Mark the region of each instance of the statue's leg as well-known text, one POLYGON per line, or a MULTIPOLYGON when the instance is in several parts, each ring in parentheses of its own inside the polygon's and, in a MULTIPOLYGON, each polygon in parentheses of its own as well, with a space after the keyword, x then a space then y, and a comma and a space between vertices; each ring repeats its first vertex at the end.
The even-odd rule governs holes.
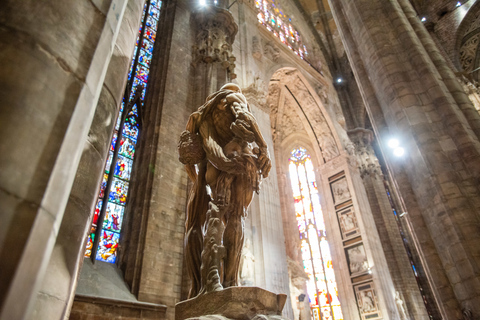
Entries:
POLYGON ((189 299, 195 297, 198 293, 200 289, 201 285, 201 277, 200 273, 201 261, 201 254, 203 246, 203 238, 201 228, 198 226, 194 226, 187 230, 186 234, 185 253, 185 261, 188 275, 191 281, 192 281, 188 297, 189 299))
POLYGON ((201 255, 203 247, 203 234, 202 229, 205 222, 205 216, 210 198, 206 192, 205 172, 206 168, 205 164, 201 164, 199 167, 199 171, 197 181, 195 181, 187 206, 186 232, 185 245, 185 260, 187 272, 189 277, 192 282, 188 297, 189 298, 196 297, 201 287, 201 255))
POLYGON ((254 187, 249 182, 248 178, 244 175, 240 176, 237 176, 234 183, 230 189, 232 203, 230 207, 230 213, 227 222, 224 235, 224 245, 226 249, 226 257, 224 263, 224 287, 237 286, 238 284, 238 275, 241 258, 241 254, 244 242, 244 232, 247 209, 253 199, 254 187))
POLYGON ((242 207, 236 207, 230 214, 224 233, 224 245, 226 249, 226 256, 224 262, 224 278, 223 287, 238 286, 238 272, 241 259, 241 255, 244 239, 244 233, 245 217, 242 207))

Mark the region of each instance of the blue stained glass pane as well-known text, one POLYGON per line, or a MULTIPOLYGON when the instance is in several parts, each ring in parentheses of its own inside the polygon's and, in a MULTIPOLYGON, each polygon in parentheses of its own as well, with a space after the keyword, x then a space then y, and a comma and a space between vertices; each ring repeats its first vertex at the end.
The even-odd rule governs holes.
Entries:
POLYGON ((149 15, 150 16, 156 19, 157 21, 159 18, 160 12, 158 8, 155 6, 150 6, 149 15))
POLYGON ((142 42, 142 49, 144 49, 147 53, 152 54, 153 52, 153 44, 149 41, 146 39, 145 38, 142 42))
POLYGON ((125 205, 126 203, 126 199, 128 192, 128 182, 123 181, 117 178, 113 178, 113 182, 110 190, 109 197, 108 201, 113 202, 118 204, 125 205))
POLYGON ((117 139, 117 132, 115 131, 112 138, 110 150, 113 151, 114 151, 117 139))
POLYGON ((108 173, 109 173, 110 167, 112 162, 113 156, 113 152, 111 151, 109 151, 109 153, 105 167, 105 172, 108 173))
POLYGON ((152 57, 152 55, 144 50, 145 49, 141 49, 139 57, 139 63, 148 68, 150 65, 152 57))
POLYGON ((121 230, 122 220, 123 222, 124 207, 120 205, 119 205, 109 202, 106 209, 106 213, 104 221, 103 229, 119 233, 121 230))
POLYGON ((128 181, 130 180, 130 178, 132 166, 133 161, 129 159, 126 157, 119 155, 115 166, 114 176, 128 181))
POLYGON ((97 260, 114 263, 116 259, 119 239, 120 234, 110 231, 102 230, 102 234, 100 240, 96 257, 97 260))
POLYGON ((122 135, 122 139, 120 143, 121 143, 120 149, 119 153, 124 156, 128 157, 132 160, 135 154, 135 142, 131 139, 127 137, 122 135))
POLYGON ((123 134, 127 136, 133 140, 136 141, 138 136, 138 127, 130 124, 129 122, 126 122, 124 128, 123 134))
POLYGON ((145 96, 146 90, 146 83, 138 78, 135 78, 134 81, 132 88, 132 90, 129 97, 130 101, 132 100, 135 94, 136 89, 139 84, 143 84, 143 89, 141 99, 143 100, 145 96))
POLYGON ((152 30, 156 30, 157 29, 157 25, 158 21, 151 16, 150 15, 147 19, 146 26, 152 29, 152 30))
POLYGON ((159 9, 161 8, 162 2, 163 1, 157 0, 151 0, 151 5, 152 5, 158 8, 159 9))

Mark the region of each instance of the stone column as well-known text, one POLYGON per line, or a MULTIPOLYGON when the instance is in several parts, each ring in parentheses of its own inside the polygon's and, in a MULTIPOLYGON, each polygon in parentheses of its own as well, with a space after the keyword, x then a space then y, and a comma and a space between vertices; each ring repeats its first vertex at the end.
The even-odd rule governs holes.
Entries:
POLYGON ((226 9, 211 4, 207 6, 198 8, 192 15, 192 26, 194 41, 192 49, 192 64, 194 71, 193 83, 194 93, 194 103, 195 107, 202 105, 209 94, 216 91, 226 83, 236 78, 234 71, 236 59, 232 52, 232 46, 234 42, 238 27, 231 13, 226 9))
MULTIPOLYGON (((27 319, 32 312, 38 290, 41 286, 64 215, 65 209, 92 121, 127 2, 123 0, 105 1, 101 3, 85 1, 23 1, 3 1, 0 16, 0 42, 2 67, 0 97, 2 108, 0 112, 0 132, 3 138, 0 149, 0 202, 2 206, 2 221, 0 229, 0 268, 2 272, 0 283, 0 319, 27 319)), ((47 303, 44 308, 51 307, 47 303)))
POLYGON ((78 274, 83 265, 85 250, 86 235, 91 226, 91 222, 105 163, 118 110, 124 94, 125 85, 138 30, 129 27, 139 24, 144 3, 133 0, 129 0, 125 12, 118 37, 114 47, 112 57, 107 71, 94 117, 83 151, 64 215, 46 273, 37 296, 32 319, 63 319, 69 315, 75 292, 77 286, 78 274))
POLYGON ((372 212, 379 235, 392 280, 396 291, 399 291, 405 303, 405 308, 412 319, 422 319, 429 318, 421 295, 406 251, 392 209, 390 202, 387 196, 384 184, 384 177, 379 163, 371 144, 374 138, 373 132, 366 129, 358 128, 347 132, 355 147, 355 152, 360 174, 363 181, 372 212))
MULTIPOLYGON (((404 1, 360 0, 330 1, 335 20, 343 39, 376 133, 382 148, 390 135, 396 135, 401 141, 407 153, 400 160, 385 152, 386 159, 394 170, 393 178, 402 177, 398 172, 404 170, 406 179, 399 184, 401 194, 406 195, 413 190, 413 197, 406 201, 407 209, 419 207, 417 213, 421 214, 435 246, 435 252, 426 256, 426 265, 432 275, 434 291, 438 293, 439 302, 444 308, 443 317, 447 319, 461 318, 461 309, 471 309, 474 316, 480 316, 480 276, 477 267, 480 262, 479 232, 480 224, 477 213, 480 209, 480 161, 480 143, 475 132, 476 120, 466 119, 465 114, 475 114, 466 111, 465 100, 459 98, 456 87, 452 85, 445 62, 432 50, 432 42, 416 23, 412 26, 413 16, 404 1), (441 264, 437 263, 436 255, 440 258, 441 264), (443 281, 446 274, 448 281, 443 281)), ((416 234, 420 238, 426 235, 416 234)))

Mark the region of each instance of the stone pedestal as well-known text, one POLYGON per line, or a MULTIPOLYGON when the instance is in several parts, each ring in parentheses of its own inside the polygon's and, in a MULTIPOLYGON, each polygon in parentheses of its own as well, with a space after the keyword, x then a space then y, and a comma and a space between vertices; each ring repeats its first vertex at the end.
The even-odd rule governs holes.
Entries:
POLYGON ((208 293, 176 304, 175 311, 175 320, 196 319, 233 319, 237 320, 264 319, 282 319, 281 314, 287 298, 286 294, 276 294, 266 290, 256 287, 231 287, 220 291, 208 293))

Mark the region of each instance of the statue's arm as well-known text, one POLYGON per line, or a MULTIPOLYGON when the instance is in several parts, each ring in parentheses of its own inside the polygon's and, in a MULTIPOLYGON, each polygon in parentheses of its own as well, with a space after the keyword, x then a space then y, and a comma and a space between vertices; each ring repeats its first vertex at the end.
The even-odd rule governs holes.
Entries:
POLYGON ((242 173, 243 169, 242 164, 238 162, 234 159, 230 159, 226 157, 221 146, 215 141, 213 131, 212 124, 207 122, 203 122, 200 126, 199 131, 200 136, 202 137, 203 145, 208 160, 219 170, 231 173, 242 173))
MULTIPOLYGON (((186 126, 186 130, 192 133, 198 133, 198 128, 200 120, 200 114, 197 112, 195 112, 191 114, 189 118, 186 126)), ((197 177, 197 172, 196 174, 195 166, 192 164, 187 164, 186 166, 185 164, 185 169, 189 177, 192 181, 195 181, 197 177)))
MULTIPOLYGON (((260 152, 258 156, 258 167, 262 173, 263 177, 267 177, 271 168, 271 162, 266 141, 264 139, 257 122, 253 114, 252 114, 244 96, 240 95, 243 99, 241 99, 236 93, 236 97, 232 104, 232 110, 238 119, 247 123, 249 127, 247 130, 253 134, 254 140, 258 146, 260 152)), ((244 127, 240 123, 238 127, 244 127)))

